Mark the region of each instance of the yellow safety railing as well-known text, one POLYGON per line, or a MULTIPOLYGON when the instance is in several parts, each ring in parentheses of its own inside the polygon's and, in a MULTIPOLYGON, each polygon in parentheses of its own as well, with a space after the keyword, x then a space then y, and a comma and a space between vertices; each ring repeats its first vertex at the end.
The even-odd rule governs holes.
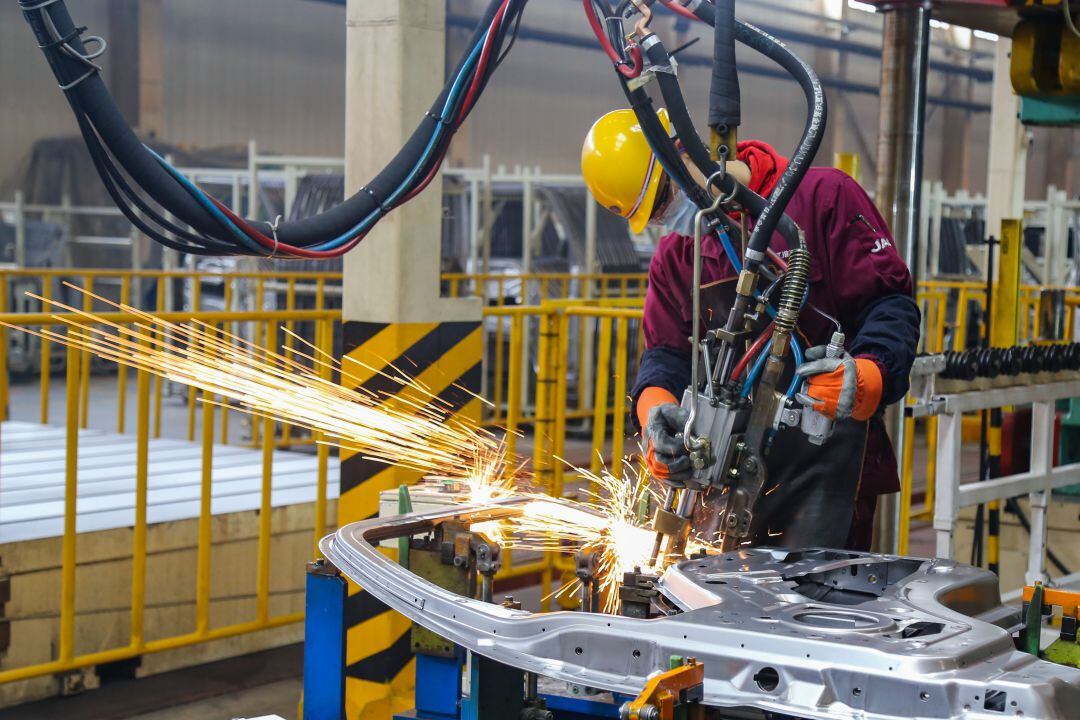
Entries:
POLYGON ((470 274, 464 273, 446 273, 441 276, 446 295, 450 297, 479 297, 484 299, 486 305, 502 306, 507 305, 533 305, 550 299, 639 298, 644 297, 647 284, 647 274, 642 272, 630 273, 519 273, 511 274, 489 273, 470 274))
MULTIPOLYGON (((270 307, 289 311, 300 309, 324 310, 340 307, 341 274, 330 272, 204 272, 179 270, 48 269, 29 268, 25 269, 0 269, 0 312, 43 312, 49 305, 27 296, 27 292, 88 310, 108 307, 67 287, 67 283, 117 302, 148 312, 258 311, 267 306, 266 298, 274 296, 270 307)), ((19 339, 27 357, 35 360, 28 370, 36 369, 39 385, 39 422, 49 423, 51 376, 55 365, 63 362, 63 356, 53 356, 56 350, 48 340, 27 336, 19 339)), ((93 363, 85 353, 81 355, 79 382, 81 397, 79 424, 81 429, 87 428, 89 388, 93 363)), ((126 404, 128 369, 121 367, 116 370, 117 415, 116 432, 123 433, 127 427, 126 404)), ((166 385, 156 376, 152 381, 152 434, 155 439, 161 436, 162 403, 166 385)), ((196 441, 196 392, 188 388, 187 440, 196 441)), ((295 437, 287 426, 278 441, 279 446, 310 444, 314 439, 295 437)), ((9 392, 7 373, 0 373, 0 398, 6 398, 9 392)), ((257 423, 252 426, 250 446, 259 447, 261 429, 257 423)), ((0 366, 7 368, 8 345, 5 341, 0 348, 0 366)), ((221 422, 220 442, 229 443, 228 420, 221 422)), ((296 328, 295 321, 286 321, 285 326, 292 333, 296 328)), ((291 348, 294 340, 286 333, 285 344, 291 348)))
MULTIPOLYGON (((521 276, 493 275, 443 275, 451 294, 484 296, 486 398, 493 405, 485 421, 506 428, 509 453, 520 452, 524 428, 533 429, 531 457, 539 485, 557 497, 577 489, 582 478, 568 478, 566 459, 597 472, 606 464, 616 474, 623 473, 630 432, 628 393, 642 348, 642 300, 646 283, 644 274, 582 276, 552 273, 521 276), (574 431, 592 439, 588 456, 567 457, 567 439, 574 431), (530 283, 535 283, 535 302, 529 303, 530 283)), ((75 529, 79 430, 88 426, 88 393, 91 358, 70 348, 58 358, 66 365, 65 409, 66 449, 64 532, 61 557, 61 606, 57 656, 48 663, 0 671, 0 683, 52 674, 297 622, 300 614, 273 616, 269 613, 270 505, 273 451, 276 445, 299 442, 292 431, 266 419, 254 423, 252 440, 262 451, 262 495, 258 539, 255 617, 249 621, 221 627, 210 627, 210 503, 212 445, 227 440, 228 409, 206 401, 198 408, 194 390, 189 390, 188 438, 203 445, 197 560, 196 617, 193 631, 148 641, 143 634, 146 590, 147 490, 150 439, 161 434, 161 384, 145 372, 137 372, 136 404, 137 463, 130 636, 125 646, 83 655, 75 653, 75 529), (201 434, 196 439, 196 413, 201 413, 201 434)), ((60 322, 37 303, 12 298, 29 283, 36 292, 98 313, 107 307, 78 295, 63 295, 62 279, 174 321, 201 320, 270 348, 281 339, 281 329, 313 328, 313 342, 324 352, 333 352, 334 327, 341 313, 329 309, 341 276, 335 273, 195 273, 186 271, 0 270, 0 320, 22 327, 58 326, 60 322), (221 289, 222 310, 210 312, 206 290, 214 283, 221 289), (261 300, 268 292, 280 293, 282 310, 263 310, 261 300), (238 310, 244 293, 260 300, 257 306, 238 310), (171 309, 172 299, 184 292, 185 308, 171 309)), ((924 282, 919 289, 925 316, 924 350, 935 351, 965 348, 969 305, 985 305, 985 287, 978 283, 924 282)), ((534 562, 515 564, 508 552, 500 579, 540 573, 547 598, 558 574, 572 572, 572 562, 550 555, 534 562)), ((49 422, 50 375, 56 349, 45 342, 39 347, 40 423, 49 422)), ((328 448, 319 444, 316 539, 326 532, 328 448)), ((6 419, 10 396, 8 331, 0 327, 0 417, 6 419)), ((1024 337, 1037 337, 1039 288, 1024 287, 1021 297, 1026 309, 1024 337)), ((117 433, 127 431, 124 414, 129 370, 117 371, 117 433)), ((1080 291, 1068 290, 1066 301, 1070 329, 1080 291)), ((135 322, 135 315, 105 311, 105 319, 121 324, 135 322)))
MULTIPOLYGON (((918 298, 924 313, 923 344, 926 352, 940 352, 948 350, 962 350, 975 343, 979 338, 968 338, 971 307, 976 306, 984 313, 986 309, 986 284, 981 282, 961 281, 925 281, 920 283, 918 298)), ((1041 333, 1039 306, 1040 298, 1044 291, 1061 290, 1065 293, 1066 316, 1065 321, 1066 339, 1072 340, 1072 329, 1075 309, 1080 303, 1080 287, 1047 287, 1022 284, 1020 292, 1020 342, 1038 340, 1041 333)))
MULTIPOLYGON (((498 338, 485 357, 485 368, 494 368, 495 381, 485 396, 494 406, 488 422, 506 429, 508 455, 518 455, 525 429, 531 429, 533 474, 536 486, 554 496, 565 496, 566 440, 573 422, 595 439, 590 454, 572 459, 596 472, 613 457, 612 472, 621 472, 626 433, 629 384, 635 373, 641 346, 642 298, 611 298, 603 299, 556 299, 533 305, 485 307, 483 313, 489 336, 498 338), (607 443, 608 427, 613 430, 610 451, 607 443)), ((540 574, 545 608, 550 602, 556 573, 566 579, 573 578, 573 563, 564 557, 548 554, 537 561, 516 566, 505 554, 501 578, 540 574)))
MULTIPOLYGON (((295 623, 302 619, 302 613, 270 615, 271 484, 277 423, 270 419, 262 420, 262 480, 256 563, 255 616, 248 621, 213 628, 210 623, 211 523, 211 490, 215 422, 225 423, 224 410, 212 395, 205 395, 202 410, 200 497, 198 523, 196 609, 194 628, 168 637, 147 640, 144 633, 147 587, 147 518, 150 439, 156 429, 150 413, 154 402, 151 373, 138 370, 137 388, 135 520, 133 525, 130 630, 126 645, 86 654, 76 653, 76 506, 78 498, 78 452, 81 429, 86 426, 85 370, 89 359, 78 349, 66 348, 64 501, 58 646, 53 661, 0 671, 0 683, 45 676, 295 623)), ((259 327, 265 348, 275 344, 284 325, 306 323, 314 327, 314 345, 322 352, 331 353, 340 312, 328 310, 299 311, 165 312, 156 315, 162 320, 174 322, 198 321, 237 335, 248 335, 259 327)), ((319 445, 316 476, 317 490, 314 542, 327 532, 328 447, 319 445)), ((50 313, 0 313, 0 321, 22 328, 62 327, 66 321, 84 325, 92 324, 92 319, 72 314, 61 319, 50 313)), ((141 320, 134 313, 100 312, 101 321, 128 326, 141 320)), ((5 290, 6 278, 0 276, 0 290, 5 290)), ((0 368, 0 377, 6 377, 6 365, 0 368)), ((86 309, 97 310, 90 302, 86 309)))

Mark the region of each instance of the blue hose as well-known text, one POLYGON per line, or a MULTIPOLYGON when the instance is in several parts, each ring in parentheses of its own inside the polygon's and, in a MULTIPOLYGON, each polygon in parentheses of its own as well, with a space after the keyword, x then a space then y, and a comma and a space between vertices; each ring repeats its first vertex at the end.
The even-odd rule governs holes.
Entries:
MULTIPOLYGON (((804 362, 804 355, 800 343, 793 333, 791 340, 791 347, 795 360, 796 368, 804 362)), ((797 392, 801 382, 801 378, 796 374, 792 380, 786 395, 789 398, 793 397, 797 392)))
MULTIPOLYGON (((259 254, 266 255, 266 249, 250 238, 225 215, 202 190, 159 155, 149 148, 147 148, 164 168, 218 221, 245 247, 259 254)), ((439 122, 420 160, 403 182, 385 202, 385 206, 391 206, 411 185, 427 163, 442 137, 446 127, 445 123, 439 122)), ((479 56, 488 36, 493 30, 489 29, 483 40, 475 46, 449 92, 443 113, 444 117, 454 109, 463 87, 463 83, 479 56)), ((384 213, 381 207, 376 209, 353 228, 335 239, 314 246, 308 249, 320 251, 333 250, 345 244, 355 236, 367 230, 384 213)))

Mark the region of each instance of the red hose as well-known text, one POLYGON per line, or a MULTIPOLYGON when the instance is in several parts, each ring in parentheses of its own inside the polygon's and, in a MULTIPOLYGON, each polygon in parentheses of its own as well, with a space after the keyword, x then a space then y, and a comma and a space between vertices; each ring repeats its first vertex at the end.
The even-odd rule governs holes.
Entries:
MULTIPOLYGON (((230 208, 211 196, 210 198, 221 211, 247 236, 269 251, 269 255, 298 258, 315 259, 326 259, 340 257, 352 249, 366 236, 367 232, 359 234, 337 249, 324 251, 310 250, 278 242, 257 230, 245 219, 233 212, 230 208)), ((455 129, 469 112, 476 101, 483 76, 490 61, 491 51, 498 30, 509 4, 509 0, 505 1, 495 15, 477 66, 470 88, 460 111, 453 125, 455 129)), ((399 205, 411 200, 428 187, 440 169, 442 162, 441 156, 434 162, 423 180, 406 195, 399 205)))
POLYGON ((781 272, 786 272, 788 268, 787 264, 776 252, 771 249, 767 249, 767 255, 772 262, 779 268, 781 272))
POLYGON ((287 258, 326 259, 338 257, 346 253, 353 248, 366 236, 366 232, 358 235, 337 249, 324 251, 310 250, 282 243, 275 243, 274 239, 258 231, 245 219, 240 217, 229 208, 212 196, 210 198, 220 210, 250 238, 268 250, 267 256, 287 258))
POLYGON ((510 0, 506 0, 495 15, 488 33, 473 79, 462 107, 455 121, 455 126, 463 121, 469 110, 475 102, 483 77, 490 59, 491 49, 510 0))
MULTIPOLYGON (((464 102, 454 123, 455 131, 471 110, 475 102, 480 84, 490 59, 490 50, 493 44, 497 29, 501 22, 508 5, 508 0, 500 8, 495 16, 483 50, 478 62, 478 66, 464 102)), ((442 157, 437 162, 433 163, 423 180, 402 199, 401 204, 408 202, 425 190, 436 176, 442 164, 442 157)))
POLYGON ((757 339, 740 359, 732 371, 731 378, 738 379, 754 357, 758 354, 771 337, 776 322, 772 322, 766 329, 757 339))
POLYGON ((695 21, 701 21, 701 18, 697 17, 695 14, 675 0, 662 0, 663 4, 669 9, 685 18, 695 21))
POLYGON ((631 46, 629 50, 633 65, 628 65, 611 44, 590 0, 582 0, 588 21, 602 48, 615 65, 618 72, 627 78, 635 78, 639 76, 643 68, 643 58, 640 48, 636 44, 631 46))

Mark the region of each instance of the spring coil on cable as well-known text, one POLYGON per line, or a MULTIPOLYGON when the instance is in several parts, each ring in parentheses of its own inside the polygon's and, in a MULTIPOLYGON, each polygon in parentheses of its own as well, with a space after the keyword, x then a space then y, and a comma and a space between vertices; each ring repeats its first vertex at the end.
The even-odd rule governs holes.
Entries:
POLYGON ((779 302, 778 312, 775 320, 776 330, 789 333, 794 329, 809 285, 811 260, 809 251, 804 247, 798 247, 791 251, 788 258, 788 267, 785 277, 785 282, 779 302))

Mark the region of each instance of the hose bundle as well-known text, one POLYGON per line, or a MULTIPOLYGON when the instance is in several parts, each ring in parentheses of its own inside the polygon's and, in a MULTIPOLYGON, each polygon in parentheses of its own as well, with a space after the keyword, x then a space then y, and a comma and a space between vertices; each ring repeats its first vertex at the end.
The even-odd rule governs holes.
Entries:
POLYGON ((421 192, 435 178, 454 134, 472 110, 514 41, 527 0, 492 0, 470 38, 466 50, 447 83, 408 141, 386 168, 356 194, 323 214, 301 220, 268 224, 261 230, 203 191, 140 141, 123 117, 100 76, 100 68, 94 61, 106 50, 103 39, 84 35, 86 28, 76 26, 63 0, 19 0, 19 5, 72 108, 96 168, 111 197, 130 222, 153 240, 178 251, 200 255, 244 255, 283 258, 327 258, 341 256, 357 245, 380 219, 421 192))

